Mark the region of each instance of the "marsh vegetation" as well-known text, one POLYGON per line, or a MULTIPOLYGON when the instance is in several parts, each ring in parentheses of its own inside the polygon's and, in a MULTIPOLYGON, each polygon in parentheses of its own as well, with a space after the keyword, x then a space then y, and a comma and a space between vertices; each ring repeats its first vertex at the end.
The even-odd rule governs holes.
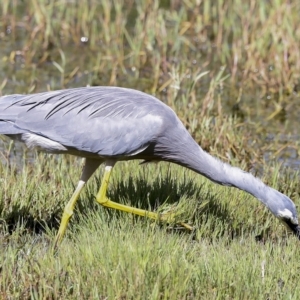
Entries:
MULTIPOLYGON (((27 93, 89 85, 114 85, 135 88, 156 96, 173 108, 198 143, 207 151, 223 160, 261 177, 264 182, 290 197, 299 207, 299 114, 300 37, 299 22, 300 4, 296 1, 210 1, 142 0, 86 1, 46 0, 14 1, 2 0, 0 6, 0 94, 27 93)), ((102 170, 98 171, 82 194, 65 239, 56 258, 50 251, 63 209, 79 178, 82 162, 80 158, 30 153, 18 144, 12 144, 6 139, 0 141, 0 299, 262 299, 299 299, 299 242, 254 198, 240 191, 215 185, 199 175, 175 165, 164 163, 140 166, 135 162, 117 163, 109 189, 109 196, 117 201, 146 209, 178 212, 178 218, 194 226, 192 234, 182 231, 172 224, 156 224, 151 221, 102 208, 94 200, 101 178, 102 170)))

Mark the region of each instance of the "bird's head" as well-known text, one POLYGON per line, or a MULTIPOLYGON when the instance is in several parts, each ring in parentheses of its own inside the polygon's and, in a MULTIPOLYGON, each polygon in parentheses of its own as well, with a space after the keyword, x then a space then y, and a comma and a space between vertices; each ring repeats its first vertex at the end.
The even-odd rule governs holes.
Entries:
POLYGON ((297 213, 295 207, 292 207, 292 209, 285 208, 284 210, 280 211, 279 212, 277 216, 284 224, 289 230, 291 230, 300 240, 300 227, 298 222, 297 213))
POLYGON ((289 198, 283 194, 277 191, 272 189, 274 193, 273 192, 273 197, 272 201, 268 201, 268 205, 270 209, 276 217, 278 217, 284 224, 289 229, 300 239, 300 228, 298 220, 296 208, 294 202, 289 198))

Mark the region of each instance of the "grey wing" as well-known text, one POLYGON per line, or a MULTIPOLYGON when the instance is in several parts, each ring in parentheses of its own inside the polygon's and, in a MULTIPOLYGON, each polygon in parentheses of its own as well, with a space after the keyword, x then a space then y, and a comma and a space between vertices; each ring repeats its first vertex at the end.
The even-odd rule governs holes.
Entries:
POLYGON ((13 121, 15 118, 16 112, 12 113, 11 111, 6 111, 6 108, 13 103, 17 101, 24 96, 22 95, 12 95, 8 96, 4 96, 0 98, 0 134, 9 135, 19 134, 27 131, 23 131, 19 128, 14 127, 14 121, 13 121))
POLYGON ((0 98, 0 134, 6 134, 11 135, 15 134, 32 133, 59 143, 65 147, 106 156, 120 156, 137 154, 145 149, 149 144, 155 140, 162 130, 163 121, 161 117, 162 110, 168 107, 155 98, 140 92, 127 89, 103 87, 84 88, 65 90, 24 96, 18 95, 4 97, 0 98))

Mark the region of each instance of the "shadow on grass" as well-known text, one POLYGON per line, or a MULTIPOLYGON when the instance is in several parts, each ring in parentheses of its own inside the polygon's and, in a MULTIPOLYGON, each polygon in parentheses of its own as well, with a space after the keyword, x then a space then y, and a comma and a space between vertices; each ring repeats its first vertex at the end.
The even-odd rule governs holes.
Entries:
MULTIPOLYGON (((24 233, 39 234, 45 232, 46 228, 52 229, 53 228, 58 228, 59 224, 58 219, 58 215, 61 215, 62 211, 58 208, 50 214, 47 214, 46 218, 41 218, 32 214, 29 207, 19 207, 18 205, 14 205, 11 209, 11 212, 7 214, 5 219, 0 220, 0 230, 4 230, 11 234, 16 228, 20 226, 24 229, 24 233)), ((0 212, 1 215, 1 209, 0 212)))
MULTIPOLYGON (((209 226, 205 226, 208 235, 218 228, 217 233, 221 236, 229 229, 233 236, 238 235, 240 231, 231 227, 233 216, 226 204, 217 196, 215 192, 210 191, 203 185, 196 184, 193 180, 184 178, 180 183, 177 179, 167 176, 153 179, 150 183, 146 178, 136 178, 130 177, 124 180, 115 180, 107 193, 109 198, 113 201, 134 207, 154 212, 158 211, 163 213, 166 209, 170 208, 176 214, 178 211, 178 217, 177 221, 188 223, 195 227, 195 230, 200 227, 209 222, 209 226), (221 231, 220 227, 224 228, 221 231)), ((126 213, 105 208, 98 204, 92 194, 89 194, 89 202, 83 201, 78 205, 78 210, 88 216, 90 208, 102 214, 104 209, 109 219, 113 215, 121 215, 126 213)), ((100 188, 100 179, 97 177, 97 187, 100 188)), ((138 221, 144 217, 135 216, 138 221)))
MULTIPOLYGON (((160 211, 161 207, 171 208, 175 213, 180 210, 180 221, 189 223, 197 230, 203 228, 205 232, 205 236, 223 236, 228 230, 232 232, 232 236, 236 236, 240 234, 239 226, 232 227, 233 219, 232 214, 225 203, 213 192, 209 191, 202 185, 196 184, 190 179, 183 178, 179 183, 177 179, 167 176, 160 178, 151 178, 151 182, 144 178, 136 178, 130 177, 123 180, 117 179, 113 180, 108 191, 108 197, 112 200, 116 202, 151 211, 160 211)), ((7 214, 4 222, 6 227, 10 233, 21 223, 28 233, 41 233, 45 231, 45 228, 51 229, 58 229, 64 206, 68 200, 67 198, 63 204, 51 209, 51 212, 42 214, 42 216, 37 215, 33 215, 28 207, 19 207, 16 205, 11 209, 11 213, 7 214)), ((95 211, 104 215, 109 223, 113 215, 119 217, 126 213, 105 208, 98 204, 95 199, 95 187, 91 181, 87 186, 85 191, 76 205, 75 212, 71 223, 78 222, 77 216, 80 214, 88 216, 91 211, 95 211)), ((94 177, 98 189, 100 186, 100 177, 94 177)), ((140 221, 142 217, 136 216, 136 222, 140 221)))

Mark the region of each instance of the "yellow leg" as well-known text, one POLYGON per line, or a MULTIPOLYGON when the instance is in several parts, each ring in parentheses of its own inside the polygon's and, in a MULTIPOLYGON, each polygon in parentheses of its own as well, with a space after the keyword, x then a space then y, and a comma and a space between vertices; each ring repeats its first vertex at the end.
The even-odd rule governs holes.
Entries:
POLYGON ((69 220, 73 214, 74 208, 77 201, 79 197, 80 193, 83 188, 85 184, 85 182, 81 180, 80 180, 76 189, 71 198, 65 207, 63 214, 58 232, 55 239, 54 248, 55 252, 65 233, 69 220))
MULTIPOLYGON (((150 218, 159 221, 167 221, 174 218, 174 214, 168 215, 170 214, 162 214, 151 212, 144 210, 120 204, 112 201, 107 198, 106 195, 107 188, 114 163, 112 163, 108 162, 105 168, 105 170, 103 178, 100 189, 96 197, 97 202, 106 207, 115 209, 134 214, 150 218)), ((190 225, 183 223, 178 223, 187 229, 191 230, 193 229, 190 225)))
POLYGON ((85 163, 80 181, 79 182, 76 189, 73 194, 71 198, 65 207, 63 214, 58 232, 55 240, 54 247, 54 252, 56 251, 65 233, 68 224, 70 219, 73 214, 74 208, 77 201, 79 197, 80 193, 88 180, 101 163, 101 161, 88 158, 85 161, 85 163))

